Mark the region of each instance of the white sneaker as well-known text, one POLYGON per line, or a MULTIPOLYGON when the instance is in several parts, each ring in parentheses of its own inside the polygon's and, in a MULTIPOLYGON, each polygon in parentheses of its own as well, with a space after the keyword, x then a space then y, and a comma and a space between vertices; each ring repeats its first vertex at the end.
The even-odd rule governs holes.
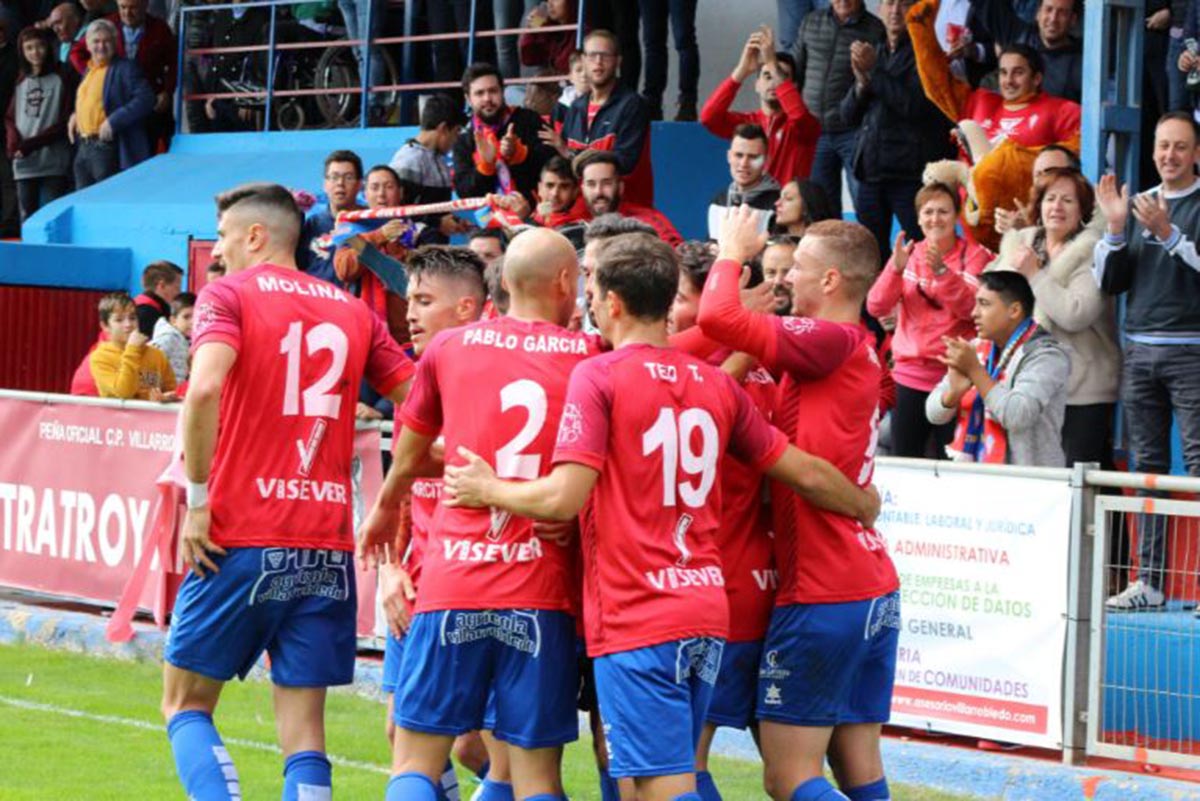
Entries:
POLYGON ((1105 605, 1107 610, 1116 612, 1133 611, 1153 611, 1165 607, 1165 597, 1162 592, 1139 579, 1131 583, 1121 592, 1107 599, 1105 605))

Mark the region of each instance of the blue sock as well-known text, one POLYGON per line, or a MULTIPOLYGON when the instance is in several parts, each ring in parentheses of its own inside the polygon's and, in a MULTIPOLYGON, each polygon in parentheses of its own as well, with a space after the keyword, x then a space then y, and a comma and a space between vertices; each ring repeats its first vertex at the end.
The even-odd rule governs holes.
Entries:
POLYGON ((416 772, 408 772, 393 776, 388 783, 386 790, 385 801, 438 801, 435 785, 427 776, 416 772))
POLYGON ((226 750, 209 714, 194 709, 176 713, 167 724, 167 732, 174 756, 178 775, 189 798, 198 801, 239 801, 242 797, 236 769, 226 750))
POLYGON ((620 793, 617 781, 609 773, 607 769, 600 768, 599 772, 600 776, 600 788, 602 801, 620 801, 620 793))
POLYGON ((490 779, 485 778, 476 796, 475 801, 514 801, 514 795, 511 783, 500 782, 490 779))
POLYGON ((872 783, 844 790, 846 797, 853 801, 890 801, 890 793, 886 777, 872 783))
POLYGON ((282 797, 283 801, 299 801, 302 795, 305 801, 332 801, 331 779, 331 765, 325 754, 317 751, 304 751, 295 753, 286 759, 284 769, 285 780, 282 797))
POLYGON ((808 780, 795 789, 791 797, 791 801, 847 801, 847 797, 840 792, 827 780, 822 775, 808 780))
POLYGON ((457 776, 452 762, 448 757, 442 775, 436 788, 439 801, 460 801, 460 791, 457 776))
POLYGON ((722 801, 722 797, 710 772, 708 771, 697 771, 696 775, 697 793, 702 801, 722 801))

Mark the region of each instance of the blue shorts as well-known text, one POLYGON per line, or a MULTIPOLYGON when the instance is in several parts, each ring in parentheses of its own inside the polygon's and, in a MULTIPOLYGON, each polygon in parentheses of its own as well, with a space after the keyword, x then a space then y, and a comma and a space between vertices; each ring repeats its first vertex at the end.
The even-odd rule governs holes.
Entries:
POLYGON ((578 688, 575 649, 575 620, 568 613, 542 610, 449 610, 416 614, 406 638, 396 691, 394 720, 397 725, 414 731, 453 736, 488 727, 498 739, 526 749, 560 746, 578 739, 578 723, 575 705, 578 688), (488 712, 490 699, 494 704, 494 715, 488 712))
POLYGON ((696 749, 706 716, 720 664, 724 642, 718 638, 701 637, 680 640, 599 657, 594 660, 595 681, 603 728, 608 748, 611 775, 615 777, 642 777, 663 776, 694 772, 696 749))
MULTIPOLYGON (((403 652, 407 637, 397 639, 389 632, 386 637, 381 688, 386 693, 395 693, 400 680, 403 652)), ((495 726, 496 712, 495 695, 493 690, 489 695, 485 712, 483 728, 490 731, 495 726)))
POLYGON ((773 610, 759 672, 757 718, 798 726, 825 727, 853 723, 884 723, 889 719, 900 625, 899 592, 895 592, 870 600, 831 604, 801 604, 779 607, 773 610))
POLYGON ((189 572, 178 592, 163 658, 172 665, 221 681, 247 676, 264 650, 269 654, 272 681, 279 686, 318 687, 349 684, 353 681, 356 652, 356 589, 352 554, 342 551, 269 547, 265 548, 231 548, 226 555, 212 557, 220 571, 202 579, 189 572))
POLYGON ((744 730, 753 722, 757 695, 759 666, 763 644, 761 640, 745 642, 726 643, 724 649, 706 720, 710 724, 744 730))

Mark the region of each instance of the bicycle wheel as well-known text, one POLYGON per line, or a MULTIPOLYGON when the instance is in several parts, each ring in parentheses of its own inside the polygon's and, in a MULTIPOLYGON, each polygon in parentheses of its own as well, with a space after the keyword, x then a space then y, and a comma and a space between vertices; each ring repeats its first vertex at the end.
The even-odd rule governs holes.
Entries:
MULTIPOLYGON (((330 127, 346 127, 358 124, 361 108, 361 93, 336 90, 359 89, 361 85, 358 61, 352 49, 347 47, 330 47, 323 51, 317 63, 314 78, 314 88, 335 91, 316 96, 317 105, 322 115, 330 127)), ((395 85, 399 80, 399 74, 392 56, 384 49, 377 49, 373 57, 381 60, 384 67, 384 80, 386 85, 395 85)), ((390 118, 392 111, 399 103, 399 93, 395 91, 382 93, 382 106, 385 110, 385 119, 390 118)))

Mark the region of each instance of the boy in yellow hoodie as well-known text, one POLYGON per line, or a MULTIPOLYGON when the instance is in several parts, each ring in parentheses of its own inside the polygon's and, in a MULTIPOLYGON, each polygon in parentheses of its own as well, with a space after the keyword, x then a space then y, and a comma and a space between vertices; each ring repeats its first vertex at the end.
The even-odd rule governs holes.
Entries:
POLYGON ((101 397, 169 402, 175 400, 176 379, 165 355, 159 350, 148 345, 148 338, 138 330, 136 307, 132 298, 126 292, 114 292, 102 298, 98 306, 100 326, 108 340, 100 343, 90 355, 90 369, 101 397))

